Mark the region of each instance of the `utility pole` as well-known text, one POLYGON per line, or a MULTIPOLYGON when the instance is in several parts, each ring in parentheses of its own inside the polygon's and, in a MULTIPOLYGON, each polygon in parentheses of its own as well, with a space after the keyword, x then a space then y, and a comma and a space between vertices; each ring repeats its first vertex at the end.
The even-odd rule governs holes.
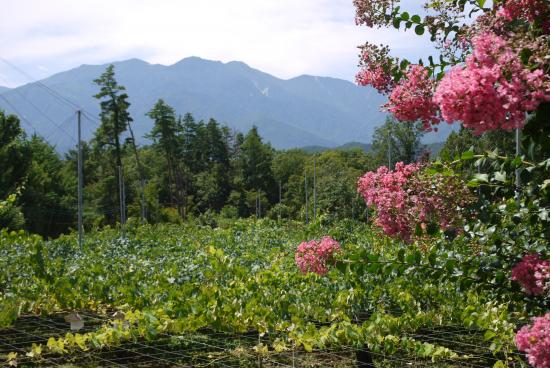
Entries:
POLYGON ((125 198, 124 187, 124 183, 122 175, 122 167, 118 165, 119 189, 119 198, 120 216, 121 234, 124 239, 125 233, 125 228, 124 230, 125 220, 125 208, 124 204, 125 198))
POLYGON ((305 169, 304 173, 304 177, 305 199, 305 216, 306 224, 310 223, 309 222, 308 211, 308 200, 307 181, 307 172, 305 169))
POLYGON ((141 214, 142 222, 144 225, 147 221, 146 220, 146 208, 144 191, 145 189, 145 179, 141 177, 140 181, 141 193, 140 198, 141 196, 141 214))
POLYGON ((317 208, 317 202, 316 183, 316 157, 314 154, 313 165, 313 199, 314 203, 313 210, 313 218, 314 222, 316 220, 317 208))
POLYGON ((78 171, 78 242, 81 252, 83 248, 83 155, 82 150, 81 127, 81 111, 79 110, 77 111, 78 133, 78 161, 77 165, 78 171))
POLYGON ((278 210, 278 219, 280 222, 281 217, 281 213, 282 195, 282 187, 281 180, 279 180, 279 200, 278 205, 279 203, 278 210))
POLYGON ((131 126, 131 119, 127 120, 127 124, 131 137, 131 141, 134 153, 136 160, 138 171, 140 179, 140 204, 141 206, 140 211, 141 215, 142 223, 146 223, 145 212, 144 181, 143 169, 139 157, 139 151, 138 151, 133 130, 131 126))

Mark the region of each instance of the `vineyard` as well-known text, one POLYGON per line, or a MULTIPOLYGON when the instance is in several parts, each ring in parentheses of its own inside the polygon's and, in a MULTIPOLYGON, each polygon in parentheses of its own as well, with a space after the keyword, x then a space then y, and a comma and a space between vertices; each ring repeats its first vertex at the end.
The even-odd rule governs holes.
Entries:
MULTIPOLYGON (((550 5, 547 0, 427 0, 405 12, 398 0, 353 0, 356 25, 371 28, 392 28, 429 38, 433 54, 414 62, 393 56, 389 46, 367 41, 360 49, 357 82, 388 98, 382 109, 390 115, 384 125, 375 129, 368 152, 355 149, 317 152, 315 147, 278 151, 262 139, 255 125, 244 135, 214 121, 195 121, 191 112, 183 117, 161 98, 146 115, 154 121, 146 145, 138 144, 131 123, 129 96, 117 81, 113 63, 94 81, 100 119, 40 82, 52 97, 71 106, 78 121, 78 149, 67 152, 63 160, 46 138, 33 135, 29 140, 17 116, 0 112, 0 365, 7 367, 307 367, 352 368, 434 367, 550 368, 550 57, 550 5), (446 123, 462 125, 450 134, 437 156, 424 149, 419 138, 446 123), (81 117, 96 123, 97 129, 88 143, 81 140, 81 117)), ((286 102, 289 117, 300 100, 281 98, 282 87, 262 90, 261 105, 269 98, 286 102)), ((343 127, 347 115, 332 116, 319 105, 320 112, 343 127)), ((247 76, 246 82, 222 82, 218 90, 256 82, 247 76)), ((238 106, 247 94, 233 93, 230 102, 238 106)), ((332 97, 335 102, 354 99, 350 93, 332 97)), ((287 131, 270 120, 271 130, 287 131)), ((203 80, 220 79, 217 71, 203 80)), ((412 43, 414 51, 429 50, 412 43)), ((311 19, 326 12, 315 10, 311 19)))
MULTIPOLYGON (((220 228, 189 224, 184 226, 164 225, 129 228, 126 240, 119 237, 118 231, 108 229, 88 235, 82 252, 78 249, 76 237, 68 236, 47 242, 36 236, 4 231, 0 235, 1 268, 0 353, 4 364, 14 366, 83 366, 280 367, 368 367, 372 358, 376 367, 414 366, 449 367, 525 366, 523 355, 514 350, 514 333, 518 326, 526 323, 525 301, 496 302, 507 298, 503 291, 498 297, 493 287, 474 285, 484 279, 478 272, 484 268, 483 250, 455 241, 452 252, 436 245, 429 251, 394 241, 364 224, 344 222, 329 226, 318 223, 309 225, 287 222, 241 220, 220 228), (297 244, 303 239, 318 238, 327 234, 338 240, 342 247, 325 275, 299 272, 294 259, 297 244), (85 325, 73 332, 67 318, 76 313, 85 325)), ((498 275, 486 277, 486 282, 506 282, 498 275)))

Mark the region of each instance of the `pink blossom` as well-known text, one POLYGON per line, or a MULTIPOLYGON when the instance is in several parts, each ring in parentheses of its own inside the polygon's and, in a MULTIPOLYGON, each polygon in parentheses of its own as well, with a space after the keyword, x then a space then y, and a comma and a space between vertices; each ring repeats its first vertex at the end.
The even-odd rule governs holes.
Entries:
POLYGON ((501 37, 488 32, 473 39, 473 53, 466 58, 466 65, 453 67, 449 73, 440 81, 434 96, 434 100, 439 106, 443 118, 448 122, 461 121, 465 127, 473 129, 476 134, 499 129, 511 130, 525 125, 525 112, 535 110, 540 103, 546 100, 550 100, 550 82, 548 76, 538 69, 531 71, 524 67, 519 58, 501 37))
POLYGON ((533 22, 538 19, 541 21, 542 27, 545 32, 550 31, 549 8, 547 0, 506 0, 496 14, 510 21, 517 19, 522 19, 531 22, 533 22))
POLYGON ((395 85, 391 71, 397 61, 388 56, 389 52, 388 48, 367 43, 361 47, 361 50, 360 64, 362 68, 356 76, 356 81, 358 85, 365 86, 371 86, 377 90, 380 94, 389 94, 395 85))
POLYGON ((380 167, 376 172, 368 172, 358 180, 358 193, 362 195, 367 205, 376 209, 375 224, 380 227, 389 236, 395 237, 407 242, 412 242, 417 225, 436 224, 443 230, 458 229, 462 219, 459 209, 466 207, 473 197, 466 188, 455 176, 446 176, 439 174, 426 174, 421 170, 423 166, 419 164, 412 164, 406 165, 401 162, 396 164, 395 170, 391 171, 385 166, 380 167))
POLYGON ((543 261, 536 266, 534 275, 536 280, 535 282, 536 286, 540 288, 550 297, 550 261, 543 261))
POLYGON ((390 74, 384 71, 382 67, 378 66, 373 66, 370 68, 364 68, 360 70, 356 76, 356 83, 361 86, 371 86, 379 92, 383 94, 389 93, 392 89, 394 85, 393 80, 390 74))
POLYGON ((530 254, 524 256, 520 262, 513 267, 512 272, 512 280, 517 281, 525 290, 528 294, 537 295, 542 294, 545 288, 547 288, 550 281, 550 261, 542 260, 538 254, 530 254))
POLYGON ((303 242, 299 245, 296 253, 295 254, 295 262, 302 273, 313 272, 322 275, 326 274, 328 271, 328 265, 333 260, 334 254, 340 250, 340 244, 335 240, 330 237, 326 236, 319 241, 313 240, 307 242, 303 242))
POLYGON ((422 121, 426 130, 431 130, 431 126, 439 123, 437 116, 438 108, 433 99, 433 93, 435 86, 435 81, 429 77, 429 73, 428 69, 420 65, 412 65, 405 74, 397 86, 393 90, 386 105, 387 110, 393 113, 396 118, 401 121, 413 122, 418 120, 422 121))
POLYGON ((368 27, 380 26, 388 22, 384 16, 386 11, 393 9, 394 5, 397 1, 395 0, 353 0, 353 3, 356 9, 356 14, 355 21, 357 25, 364 24, 368 27))
POLYGON ((405 165, 401 162, 396 164, 395 171, 390 171, 386 166, 380 166, 376 172, 368 172, 358 180, 358 191, 363 197, 367 205, 376 207, 377 213, 375 224, 381 227, 387 235, 398 237, 408 242, 411 241, 412 232, 410 223, 404 213, 406 212, 405 203, 407 196, 405 185, 411 176, 420 169, 420 165, 414 164, 405 165))
POLYGON ((517 346, 519 350, 527 353, 528 362, 535 368, 546 368, 550 367, 550 311, 543 316, 534 318, 532 324, 524 326, 517 332, 515 340, 517 346))

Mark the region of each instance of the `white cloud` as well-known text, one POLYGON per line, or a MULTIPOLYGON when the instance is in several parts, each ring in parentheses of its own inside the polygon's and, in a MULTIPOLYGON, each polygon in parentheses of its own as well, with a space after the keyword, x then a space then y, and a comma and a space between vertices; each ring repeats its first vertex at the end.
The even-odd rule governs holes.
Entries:
MULTIPOLYGON (((301 74, 317 74, 352 79, 356 69, 358 51, 355 47, 367 40, 379 43, 390 43, 399 56, 417 56, 429 49, 428 43, 413 35, 389 30, 371 30, 354 25, 354 10, 351 0, 159 0, 24 0, 12 1, 4 0, 0 17, 0 55, 23 68, 38 78, 85 63, 101 63, 135 57, 154 63, 171 64, 185 57, 193 55, 221 61, 241 60, 254 67, 286 79, 301 74)), ((11 85, 23 82, 22 77, 4 65, 0 65, 0 76, 11 85)))

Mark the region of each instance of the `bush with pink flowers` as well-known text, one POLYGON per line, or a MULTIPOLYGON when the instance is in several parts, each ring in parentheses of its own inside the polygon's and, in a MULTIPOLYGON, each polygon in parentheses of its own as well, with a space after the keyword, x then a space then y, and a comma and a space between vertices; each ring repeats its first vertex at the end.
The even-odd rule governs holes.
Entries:
POLYGON ((442 118, 448 122, 461 121, 464 127, 473 129, 476 134, 500 129, 509 130, 522 127, 526 123, 525 112, 535 110, 542 101, 550 99, 549 80, 541 69, 529 70, 521 62, 519 57, 507 43, 505 39, 491 32, 487 32, 474 38, 472 54, 467 57, 465 65, 459 65, 452 68, 442 79, 437 88, 433 100, 440 108, 442 118))
POLYGON ((390 95, 386 107, 398 120, 411 122, 418 121, 422 121, 425 129, 430 130, 432 125, 438 124, 439 120, 437 116, 438 108, 433 98, 433 93, 435 86, 435 80, 430 77, 428 69, 420 65, 411 65, 401 80, 394 88, 390 95))
POLYGON ((295 260, 296 264, 302 273, 312 272, 321 275, 328 273, 329 266, 334 259, 334 255, 341 249, 340 244, 335 240, 329 236, 325 236, 319 241, 315 240, 311 240, 307 242, 303 242, 299 245, 295 254, 295 260))
POLYGON ((543 316, 534 318, 532 324, 524 326, 518 331, 515 338, 518 349, 526 353, 529 363, 536 368, 546 368, 550 367, 550 311, 543 316))
POLYGON ((543 102, 550 101, 550 84, 548 54, 548 34, 550 30, 550 7, 547 0, 518 0, 496 1, 489 7, 478 1, 468 0, 473 10, 468 16, 478 13, 472 22, 463 22, 465 9, 463 5, 431 1, 426 1, 425 8, 434 10, 437 15, 428 15, 423 18, 418 15, 411 15, 398 6, 399 1, 377 0, 354 0, 356 11, 356 24, 371 27, 380 27, 392 25, 397 28, 412 29, 421 36, 427 29, 440 52, 439 62, 429 57, 429 64, 421 61, 413 66, 406 60, 400 61, 391 57, 387 46, 378 46, 368 43, 361 47, 360 68, 356 79, 359 85, 370 85, 390 97, 385 107, 401 121, 422 121, 427 131, 444 119, 448 123, 460 122, 467 128, 473 129, 476 134, 502 129, 509 130, 525 126, 527 113, 536 111, 543 102))
POLYGON ((388 235, 402 240, 406 242, 412 242, 415 234, 426 229, 430 228, 434 225, 443 230, 459 230, 464 219, 461 209, 466 207, 472 202, 473 198, 464 184, 457 176, 438 173, 429 173, 426 167, 419 164, 406 164, 399 162, 393 171, 384 166, 373 172, 368 172, 358 180, 358 192, 364 199, 367 205, 376 209, 375 224, 380 227, 388 235))
POLYGON ((512 272, 512 279, 520 284, 528 294, 535 295, 540 295, 549 290, 550 280, 550 261, 542 260, 538 254, 529 254, 524 256, 520 262, 513 267, 512 272))

